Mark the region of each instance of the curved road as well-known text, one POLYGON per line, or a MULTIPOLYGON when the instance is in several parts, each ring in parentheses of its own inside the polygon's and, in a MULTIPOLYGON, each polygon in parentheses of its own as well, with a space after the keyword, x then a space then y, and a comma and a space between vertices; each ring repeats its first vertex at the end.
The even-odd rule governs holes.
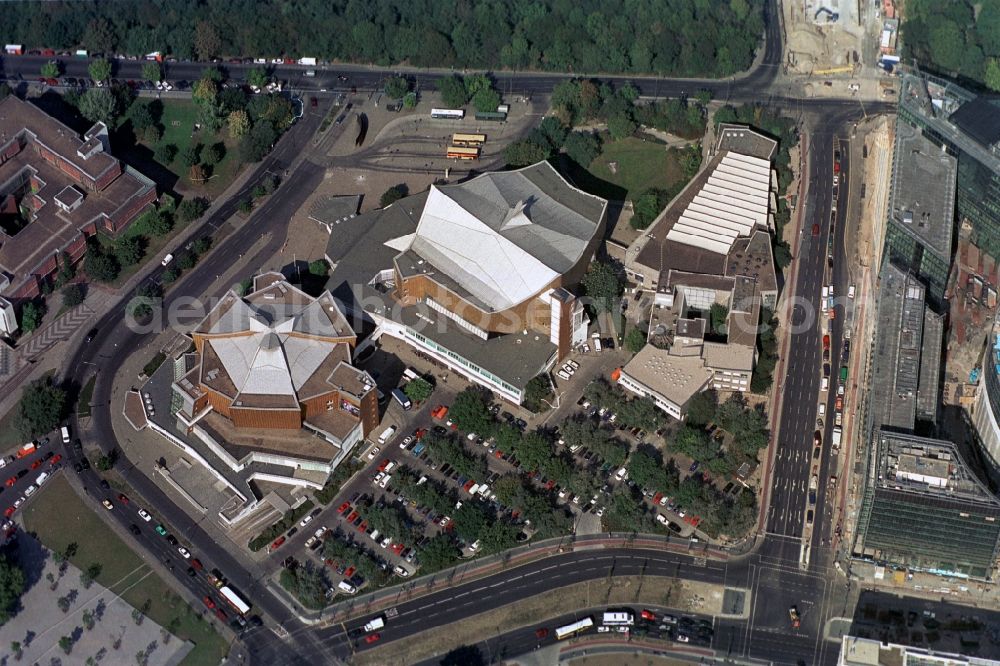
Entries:
MULTIPOLYGON (((828 582, 818 573, 797 570, 798 539, 770 535, 754 555, 726 564, 700 563, 688 556, 623 549, 610 549, 561 555, 401 605, 384 634, 387 641, 466 616, 471 608, 480 611, 571 582, 603 578, 611 574, 676 576, 753 589, 751 620, 721 622, 714 645, 733 654, 761 656, 783 662, 827 663, 831 656, 817 637, 829 598, 828 582), (791 635, 788 630, 787 605, 805 606, 802 629, 791 635), (814 599, 815 611, 801 600, 814 599)), ((183 534, 209 568, 220 567, 267 618, 267 625, 281 625, 292 633, 290 640, 280 640, 266 628, 253 630, 242 637, 249 661, 276 664, 325 662, 348 656, 353 648, 342 627, 305 628, 281 603, 147 477, 151 470, 137 470, 125 459, 120 468, 127 481, 176 533, 183 534)), ((763 61, 748 75, 728 81, 669 80, 646 77, 602 77, 636 83, 645 95, 673 96, 707 87, 720 99, 767 103, 797 114, 819 111, 828 120, 824 136, 832 140, 832 130, 861 111, 856 100, 796 99, 785 89, 772 88, 782 52, 779 26, 774 19, 774 3, 768 3, 767 39, 763 61)), ((285 223, 322 179, 322 168, 304 160, 287 176, 276 194, 204 262, 191 270, 165 297, 164 308, 181 298, 202 296, 204 285, 212 283, 218 266, 248 251, 264 234, 271 233, 268 244, 257 255, 262 265, 282 243, 285 223)), ((118 368, 148 338, 130 331, 121 319, 124 298, 99 320, 100 335, 96 343, 82 346, 70 356, 66 379, 82 386, 94 368, 118 368)), ((315 78, 305 78, 303 68, 278 68, 279 76, 293 79, 295 87, 333 90, 341 73, 351 76, 348 85, 374 89, 392 71, 347 66, 324 70, 315 78)), ((309 113, 281 139, 274 151, 256 170, 283 173, 306 148, 322 116, 309 113)), ((92 419, 82 434, 106 451, 117 445, 110 421, 112 373, 98 370, 92 419)), ((498 88, 523 94, 546 93, 567 75, 531 73, 497 73, 498 88)), ((256 178, 198 226, 197 235, 218 227, 234 212, 237 202, 246 197, 256 178)), ((41 59, 5 57, 3 73, 33 76, 41 59)), ((195 78, 203 65, 179 63, 167 66, 170 78, 195 78)), ((796 292, 809 294, 817 284, 809 270, 800 270, 796 292)), ((814 161, 822 161, 830 153, 829 142, 813 141, 814 161)), ((805 501, 799 493, 775 491, 777 502, 805 501)), ((85 61, 71 61, 67 67, 67 75, 84 76, 85 61)), ((119 76, 132 76, 141 63, 121 62, 119 76)), ((179 583, 200 597, 197 581, 178 575, 179 583)), ((791 355, 815 342, 811 339, 793 340, 791 355)), ((430 71, 416 73, 420 86, 432 85, 430 71)), ((82 479, 87 488, 96 489, 98 478, 89 472, 82 479)), ((154 266, 145 278, 157 279, 163 268, 154 266)), ((247 68, 231 65, 230 76, 239 76, 247 68)), ((867 111, 877 113, 892 107, 880 103, 867 111)), ((73 463, 79 457, 70 449, 63 454, 73 463)), ((827 202, 817 199, 811 205, 822 211, 827 202)), ((793 398, 785 387, 786 404, 793 398)), ((132 521, 114 513, 124 524, 132 521)))

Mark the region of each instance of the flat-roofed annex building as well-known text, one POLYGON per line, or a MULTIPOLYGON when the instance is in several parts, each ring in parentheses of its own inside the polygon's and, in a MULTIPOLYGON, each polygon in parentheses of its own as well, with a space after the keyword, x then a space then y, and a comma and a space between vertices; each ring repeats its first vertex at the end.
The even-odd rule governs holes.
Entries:
POLYGON ((112 155, 107 127, 99 122, 81 136, 31 103, 10 95, 0 101, 0 269, 9 279, 2 291, 3 298, 14 302, 38 296, 44 283, 59 270, 57 259, 64 251, 75 261, 81 259, 86 250, 86 238, 100 232, 116 236, 133 221, 157 196, 155 183, 112 155))
POLYGON ((862 500, 852 554, 854 558, 941 575, 982 579, 992 577, 1000 538, 1000 502, 967 465, 954 443, 879 429, 869 450, 862 500))
POLYGON ((242 297, 230 290, 190 333, 195 350, 177 359, 172 387, 177 428, 188 434, 192 433, 233 471, 241 471, 255 461, 293 470, 302 469, 330 473, 378 423, 377 391, 372 377, 350 365, 356 336, 335 299, 327 291, 315 299, 287 282, 280 273, 265 273, 255 278, 251 292, 242 297))

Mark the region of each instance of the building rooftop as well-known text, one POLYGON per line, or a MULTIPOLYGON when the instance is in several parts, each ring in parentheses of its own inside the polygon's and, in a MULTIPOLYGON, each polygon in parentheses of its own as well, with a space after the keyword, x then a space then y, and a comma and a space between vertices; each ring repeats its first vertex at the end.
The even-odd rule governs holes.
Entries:
MULTIPOLYGON (((872 382, 872 411, 876 424, 908 431, 914 428, 919 402, 922 412, 928 412, 927 406, 937 400, 937 367, 940 363, 943 326, 936 323, 929 327, 924 326, 927 316, 925 289, 919 281, 887 262, 882 271, 877 314, 877 329, 880 333, 875 342, 872 382), (928 363, 935 368, 924 368, 928 363)), ((929 414, 923 413, 923 418, 932 418, 929 414)))
POLYGON ((715 152, 719 153, 727 151, 731 151, 769 161, 773 160, 778 144, 776 140, 752 129, 747 126, 727 123, 720 123, 717 132, 717 140, 715 148, 715 152))
POLYGON ((515 171, 487 173, 464 183, 431 187, 414 233, 394 241, 393 245, 402 251, 396 265, 403 275, 426 274, 435 279, 439 275, 447 278, 449 287, 487 312, 506 310, 536 295, 580 261, 599 227, 607 204, 605 200, 585 193, 567 184, 547 161, 515 171))
POLYGON ((310 206, 309 218, 325 225, 330 229, 334 228, 353 219, 358 213, 362 198, 361 195, 332 195, 319 198, 310 206))
POLYGON ((899 226, 941 257, 950 258, 955 220, 955 191, 957 172, 957 160, 923 136, 919 130, 900 120, 897 124, 892 186, 890 200, 890 217, 899 226))
POLYGON ((651 344, 647 344, 622 368, 622 372, 631 377, 637 382, 653 390, 677 405, 685 405, 691 397, 708 386, 713 374, 699 355, 678 355, 666 350, 660 349, 651 344))
POLYGON ((1000 502, 966 464, 954 443, 880 430, 871 449, 864 504, 861 511, 855 554, 872 559, 950 575, 966 575, 981 578, 992 568, 1000 535, 1000 502))
POLYGON ((732 277, 737 276, 744 276, 752 278, 756 281, 758 290, 763 293, 775 292, 778 290, 777 275, 774 262, 770 234, 763 230, 758 230, 746 238, 740 238, 735 241, 727 257, 725 269, 725 275, 732 277))
POLYGON ((1000 104, 998 100, 981 97, 976 98, 961 105, 950 117, 951 122, 985 148, 991 148, 1000 141, 1000 104))

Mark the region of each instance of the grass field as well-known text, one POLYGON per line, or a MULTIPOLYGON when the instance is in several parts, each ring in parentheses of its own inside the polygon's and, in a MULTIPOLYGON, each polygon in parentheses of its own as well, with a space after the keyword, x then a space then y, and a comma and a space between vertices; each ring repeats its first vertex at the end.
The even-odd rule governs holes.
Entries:
POLYGON ((573 176, 582 189, 609 199, 620 200, 624 189, 626 198, 633 199, 647 189, 652 188, 667 189, 684 178, 679 161, 679 149, 669 149, 663 144, 652 140, 631 137, 618 141, 608 141, 604 144, 602 152, 591 164, 588 170, 573 176), (614 173, 610 166, 616 162, 614 173))
POLYGON ((11 449, 24 443, 20 434, 16 426, 17 420, 18 407, 16 404, 9 412, 0 419, 0 451, 4 451, 11 449))
MULTIPOLYGON (((233 180, 238 172, 239 164, 237 153, 237 142, 231 139, 225 130, 215 133, 195 129, 197 118, 197 107, 192 101, 180 99, 162 99, 163 111, 159 124, 163 130, 161 143, 176 145, 177 152, 172 163, 162 165, 177 176, 175 188, 181 194, 195 196, 203 196, 210 199, 220 195, 233 180), (213 167, 213 174, 205 184, 193 184, 187 179, 188 170, 181 161, 181 156, 188 147, 200 143, 204 146, 222 142, 226 145, 225 156, 219 164, 213 167)), ((155 150, 155 145, 143 144, 150 152, 155 150)))
POLYGON ((24 509, 23 518, 26 530, 36 533, 40 541, 52 551, 64 551, 69 543, 77 543, 78 551, 70 561, 81 570, 98 562, 102 569, 96 580, 135 608, 145 608, 146 616, 182 640, 190 640, 196 646, 181 663, 185 666, 216 665, 227 652, 227 643, 202 616, 201 610, 193 608, 170 588, 158 575, 89 508, 79 498, 63 475, 55 475, 24 509))

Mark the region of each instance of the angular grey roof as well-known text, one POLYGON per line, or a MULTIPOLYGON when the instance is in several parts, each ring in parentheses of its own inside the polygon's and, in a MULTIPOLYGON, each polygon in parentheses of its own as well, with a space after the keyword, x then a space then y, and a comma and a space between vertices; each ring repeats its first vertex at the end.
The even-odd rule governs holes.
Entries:
POLYGON ((405 245, 403 255, 410 252, 429 263, 421 272, 439 272, 455 283, 478 305, 493 311, 505 310, 537 294, 580 261, 599 227, 608 202, 574 188, 564 181, 546 161, 517 171, 484 174, 466 183, 431 188, 413 236, 399 241, 405 245))

